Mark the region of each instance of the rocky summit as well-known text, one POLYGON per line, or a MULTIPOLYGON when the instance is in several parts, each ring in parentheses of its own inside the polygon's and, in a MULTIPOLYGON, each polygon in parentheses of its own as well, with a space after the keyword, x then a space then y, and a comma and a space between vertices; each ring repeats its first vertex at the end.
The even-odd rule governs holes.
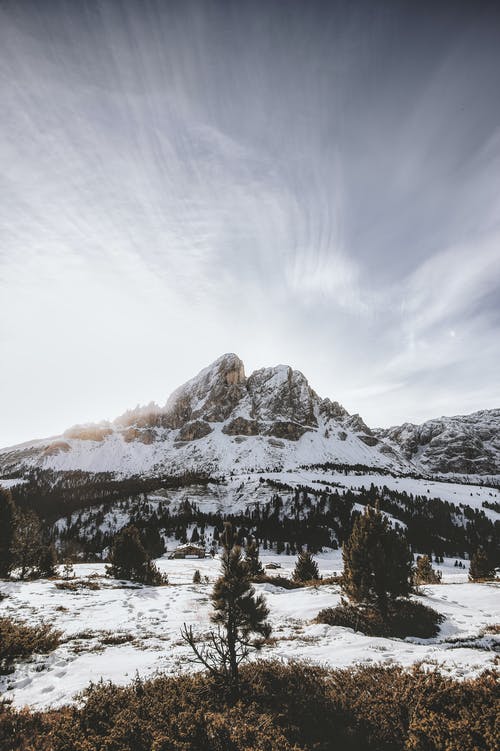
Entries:
POLYGON ((443 417, 427 421, 420 425, 408 423, 387 429, 375 431, 380 440, 388 441, 394 449, 401 452, 406 459, 416 464, 423 470, 435 473, 497 474, 500 470, 500 409, 479 411, 465 416, 443 417))
POLYGON ((302 373, 285 365, 262 368, 246 376, 243 362, 236 354, 224 355, 176 390, 162 407, 153 403, 128 411, 112 422, 75 426, 55 438, 30 442, 0 451, 0 470, 3 475, 39 467, 61 470, 109 471, 127 475, 201 471, 219 474, 234 470, 294 469, 307 464, 335 463, 356 464, 399 472, 495 474, 499 472, 500 442, 499 436, 500 410, 485 411, 464 417, 441 418, 418 426, 407 423, 390 429, 371 430, 358 414, 350 415, 338 402, 318 397, 302 373))

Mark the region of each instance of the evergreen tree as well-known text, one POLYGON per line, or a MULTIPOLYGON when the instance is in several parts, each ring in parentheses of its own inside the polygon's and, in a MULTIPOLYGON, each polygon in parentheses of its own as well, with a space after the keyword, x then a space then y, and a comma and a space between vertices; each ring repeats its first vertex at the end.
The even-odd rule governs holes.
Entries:
POLYGON ((166 577, 161 574, 155 565, 150 559, 141 541, 137 527, 129 526, 124 528, 116 535, 110 557, 111 565, 107 567, 107 573, 114 578, 135 581, 140 583, 156 585, 167 583, 166 577))
POLYGON ((256 542, 253 538, 247 545, 245 549, 245 563, 250 577, 261 576, 264 572, 259 556, 259 549, 256 542))
POLYGON ((318 566, 312 555, 309 551, 301 551, 298 556, 297 561, 292 576, 293 580, 299 582, 306 582, 312 580, 316 580, 320 578, 318 566))
POLYGON ((241 548, 235 544, 235 538, 231 525, 227 522, 223 536, 222 573, 216 582, 211 595, 213 610, 211 620, 218 627, 217 632, 211 631, 210 636, 211 647, 201 647, 194 635, 191 627, 184 626, 181 632, 183 638, 193 649, 196 660, 202 663, 216 679, 225 685, 233 701, 239 696, 239 664, 246 659, 252 648, 258 648, 262 643, 262 638, 267 638, 272 630, 266 620, 269 611, 262 595, 256 596, 255 591, 249 580, 248 569, 243 558, 241 548), (261 639, 251 639, 253 634, 259 635, 261 639))
POLYGON ((469 580, 474 581, 492 579, 495 577, 495 571, 489 560, 487 555, 483 548, 478 548, 472 556, 471 558, 469 574, 469 580))
POLYGON ((8 577, 14 562, 14 558, 12 550, 14 537, 16 513, 16 509, 9 490, 0 487, 0 578, 4 578, 8 577))
POLYGON ((67 580, 74 578, 75 574, 74 573, 73 565, 70 560, 66 560, 63 567, 63 578, 67 580))
POLYGON ((412 559, 406 540, 397 532, 392 529, 388 520, 377 508, 366 506, 364 513, 356 518, 351 534, 342 551, 344 570, 342 581, 343 590, 352 601, 376 606, 384 616, 386 612, 389 599, 409 595, 412 559))
POLYGON ((49 578, 56 575, 57 555, 54 545, 52 543, 42 546, 40 553, 38 567, 38 572, 41 577, 49 578))
POLYGON ((435 584, 441 582, 441 575, 432 568, 432 564, 428 556, 425 555, 418 557, 417 562, 413 576, 413 581, 416 586, 427 584, 435 584))
POLYGON ((17 512, 15 518, 15 527, 12 545, 12 550, 14 562, 14 566, 20 570, 20 576, 21 580, 31 577, 37 574, 42 547, 42 530, 39 518, 35 512, 29 509, 23 512, 17 512))
POLYGON ((197 526, 195 526, 192 532, 190 542, 194 543, 198 543, 200 539, 200 538, 197 526))

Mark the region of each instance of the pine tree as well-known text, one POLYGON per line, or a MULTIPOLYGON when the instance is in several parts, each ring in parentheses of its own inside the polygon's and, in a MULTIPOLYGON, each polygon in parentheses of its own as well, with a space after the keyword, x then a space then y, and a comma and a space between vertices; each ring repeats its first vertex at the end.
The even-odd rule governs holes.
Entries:
POLYGON ((416 586, 427 584, 435 584, 441 582, 441 575, 433 569, 432 564, 428 556, 424 555, 418 558, 416 567, 413 576, 413 581, 416 586))
POLYGON ((384 616, 387 611, 388 601, 393 598, 408 595, 411 589, 410 582, 412 566, 412 558, 406 540, 397 532, 392 529, 387 519, 378 509, 366 505, 364 513, 356 518, 351 535, 344 545, 342 552, 344 567, 342 586, 345 593, 352 601, 376 606, 384 616))
POLYGON ((474 553, 471 558, 469 573, 469 580, 474 581, 492 579, 495 577, 495 571, 489 560, 487 555, 483 548, 478 548, 474 553))
POLYGON ((245 563, 250 577, 262 576, 264 572, 259 556, 259 549, 256 542, 253 538, 247 545, 245 549, 245 563))
POLYGON ((312 555, 309 551, 301 551, 298 556, 297 561, 292 576, 293 580, 299 582, 305 582, 313 580, 317 580, 320 578, 318 566, 312 555))
POLYGON ((216 582, 211 595, 213 610, 211 620, 218 628, 216 632, 210 632, 209 641, 211 646, 203 647, 199 645, 191 627, 184 626, 181 632, 182 637, 191 647, 195 655, 194 659, 202 663, 216 679, 226 687, 232 700, 239 696, 239 665, 249 654, 252 648, 260 648, 263 639, 269 636, 271 629, 266 620, 269 611, 262 595, 256 596, 255 591, 249 580, 248 569, 243 558, 241 548, 235 544, 234 534, 230 524, 226 524, 223 537, 222 574, 216 582), (251 639, 253 634, 259 635, 261 639, 251 639))
POLYGON ((200 538, 197 526, 195 526, 193 530, 191 535, 190 542, 194 543, 198 543, 200 539, 200 538))
POLYGON ((0 578, 4 578, 8 577, 13 566, 14 560, 12 549, 14 537, 16 513, 16 508, 9 490, 0 487, 0 578))
POLYGON ((155 565, 150 559, 141 541, 138 529, 132 525, 124 528, 116 535, 110 557, 111 565, 107 567, 107 573, 114 578, 128 580, 146 584, 157 585, 167 583, 167 579, 159 571, 155 565))
POLYGON ((74 578, 75 574, 74 573, 73 565, 70 560, 66 560, 63 567, 63 578, 67 580, 74 578))
POLYGON ((40 553, 38 567, 38 572, 41 577, 49 578, 56 575, 57 555, 54 545, 52 543, 42 546, 40 553))
POLYGON ((23 580, 36 574, 38 569, 42 547, 42 530, 39 518, 35 512, 29 509, 23 512, 17 512, 15 518, 15 527, 12 545, 12 550, 14 562, 14 566, 20 570, 20 579, 23 580))

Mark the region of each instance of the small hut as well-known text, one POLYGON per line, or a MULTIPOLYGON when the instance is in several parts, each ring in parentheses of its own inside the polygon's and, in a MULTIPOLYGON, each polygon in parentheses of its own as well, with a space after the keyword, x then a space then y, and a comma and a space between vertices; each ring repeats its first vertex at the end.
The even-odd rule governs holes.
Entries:
POLYGON ((205 558, 206 554, 205 548, 200 545, 192 543, 186 543, 180 545, 169 555, 169 559, 187 559, 199 558, 197 559, 205 558))

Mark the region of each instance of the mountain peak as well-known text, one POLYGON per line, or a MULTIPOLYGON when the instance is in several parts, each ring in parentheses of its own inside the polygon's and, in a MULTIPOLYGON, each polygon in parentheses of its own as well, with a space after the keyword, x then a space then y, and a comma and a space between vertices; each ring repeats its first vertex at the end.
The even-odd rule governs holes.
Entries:
POLYGON ((169 426, 177 429, 190 420, 196 420, 201 418, 209 422, 225 421, 245 392, 246 380, 243 361, 233 353, 228 353, 221 356, 210 365, 202 370, 194 377, 174 391, 168 400, 164 410, 169 426))
POLYGON ((0 451, 0 473, 15 472, 34 466, 61 470, 118 471, 123 474, 174 473, 188 470, 218 472, 267 467, 295 467, 326 462, 365 465, 407 471, 420 467, 426 471, 496 473, 500 454, 499 428, 500 410, 485 411, 464 417, 442 418, 417 426, 409 424, 384 430, 371 430, 358 414, 350 415, 339 403, 317 395, 301 372, 283 364, 261 368, 246 376, 243 361, 233 352, 222 355, 175 391, 163 407, 154 403, 128 411, 112 423, 74 426, 63 435, 0 451))

